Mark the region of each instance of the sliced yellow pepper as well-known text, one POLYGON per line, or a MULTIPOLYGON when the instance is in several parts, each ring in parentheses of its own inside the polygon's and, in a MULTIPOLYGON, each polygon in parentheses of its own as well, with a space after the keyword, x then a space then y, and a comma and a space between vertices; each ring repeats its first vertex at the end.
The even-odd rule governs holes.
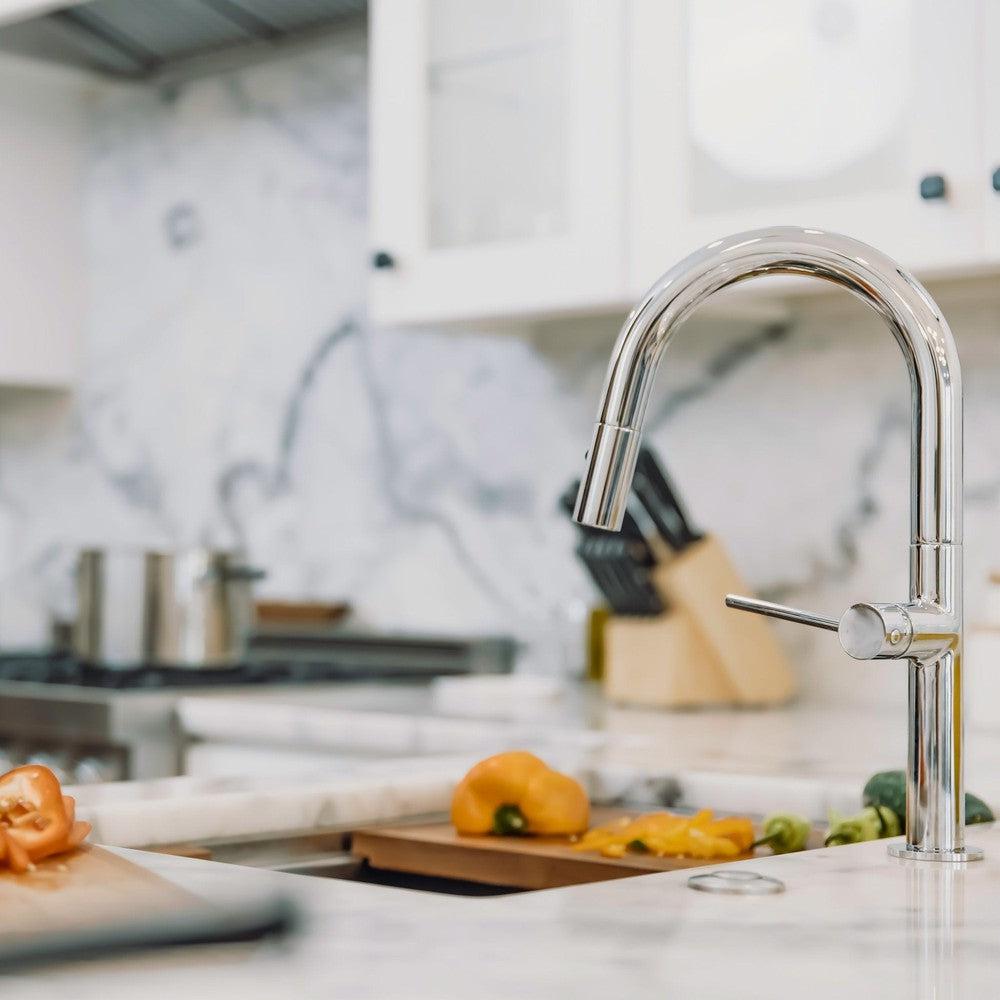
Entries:
POLYGON ((588 831, 574 847, 579 851, 598 851, 605 857, 620 858, 631 852, 646 853, 661 857, 679 856, 703 859, 718 858, 733 858, 749 852, 754 838, 753 822, 747 817, 715 818, 712 810, 702 810, 690 816, 659 812, 649 813, 634 818, 624 817, 614 823, 588 831))
POLYGON ((755 837, 753 822, 747 817, 729 817, 716 820, 707 828, 707 832, 717 837, 723 837, 731 840, 736 846, 740 853, 749 852, 755 837))

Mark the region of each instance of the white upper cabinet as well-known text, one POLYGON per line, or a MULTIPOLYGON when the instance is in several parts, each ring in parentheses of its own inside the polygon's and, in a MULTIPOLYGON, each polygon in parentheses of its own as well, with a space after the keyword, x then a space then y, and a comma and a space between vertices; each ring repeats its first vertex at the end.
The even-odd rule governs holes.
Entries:
POLYGON ((0 171, 0 385, 61 386, 72 384, 77 372, 79 334, 85 315, 85 276, 82 229, 83 202, 81 173, 85 138, 84 123, 85 90, 75 74, 3 56, 0 60, 0 132, 4 137, 0 171))
MULTIPOLYGON (((977 2, 968 0, 632 0, 628 37, 633 69, 629 101, 632 115, 630 222, 633 290, 640 290, 689 250, 726 234, 766 225, 797 225, 840 231, 872 244, 913 270, 939 272, 965 267, 982 259, 983 172, 978 147, 977 2)), ((994 114, 996 164, 1000 164, 1000 114, 994 114)))
POLYGON ((586 309, 621 300, 625 291, 624 205, 625 121, 623 113, 626 72, 623 0, 371 0, 371 198, 373 271, 370 302, 373 317, 382 322, 447 320, 586 309))
POLYGON ((979 35, 979 64, 981 68, 981 111, 983 155, 975 178, 982 194, 983 216, 985 228, 985 264, 995 270, 1000 261, 1000 60, 997 55, 1000 48, 1000 4, 993 0, 982 0, 982 17, 979 35))
MULTIPOLYGON (((1000 269, 1000 31, 998 0, 501 0, 372 0, 373 249, 384 267, 374 272, 371 312, 378 320, 421 321, 622 308, 682 256, 718 237, 763 226, 794 225, 839 231, 872 244, 924 277, 1000 269)), ((789 287, 779 282, 753 286, 767 295, 789 287)))

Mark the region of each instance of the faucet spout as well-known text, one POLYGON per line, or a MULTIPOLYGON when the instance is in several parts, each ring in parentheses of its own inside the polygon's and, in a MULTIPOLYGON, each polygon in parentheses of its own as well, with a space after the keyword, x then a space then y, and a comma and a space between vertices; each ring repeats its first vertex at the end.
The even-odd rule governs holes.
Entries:
MULTIPOLYGON (((909 659, 910 738, 908 755, 906 845, 897 852, 909 857, 967 861, 979 855, 964 846, 964 803, 962 761, 961 647, 962 639, 962 399, 960 367, 955 341, 936 303, 918 281, 882 253, 854 239, 816 229, 774 228, 743 233, 706 245, 663 275, 646 293, 624 323, 612 353, 574 515, 578 523, 614 530, 621 526, 635 468, 645 411, 659 362, 674 332, 706 298, 731 285, 769 273, 810 276, 839 285, 864 301, 884 320, 902 351, 912 389, 911 467, 911 573, 909 602, 884 606, 855 605, 838 626, 846 648, 872 648, 871 657, 909 659), (858 625, 877 630, 890 621, 908 623, 912 636, 894 654, 891 629, 883 643, 877 633, 858 644, 858 625)), ((796 619, 811 625, 806 612, 796 619)))
POLYGON ((705 299, 724 288, 755 277, 773 274, 807 275, 838 284, 866 302, 887 323, 902 351, 914 391, 911 475, 911 533, 914 544, 961 542, 962 427, 960 366, 954 339, 939 309, 922 285, 887 256, 856 240, 819 230, 784 227, 746 232, 709 244, 669 270, 648 290, 626 320, 615 344, 603 389, 596 428, 574 514, 579 523, 615 530, 620 527, 632 478, 646 405, 661 357, 675 331, 705 299))

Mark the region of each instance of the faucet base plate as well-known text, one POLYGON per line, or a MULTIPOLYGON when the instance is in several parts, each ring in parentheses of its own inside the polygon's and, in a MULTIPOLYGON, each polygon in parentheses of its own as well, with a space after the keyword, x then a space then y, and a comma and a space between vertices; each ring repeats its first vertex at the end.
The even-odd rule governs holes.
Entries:
POLYGON ((982 860, 984 856, 983 850, 975 847, 965 847, 959 850, 924 850, 902 843, 888 845, 887 851, 890 856, 902 859, 958 863, 982 860))

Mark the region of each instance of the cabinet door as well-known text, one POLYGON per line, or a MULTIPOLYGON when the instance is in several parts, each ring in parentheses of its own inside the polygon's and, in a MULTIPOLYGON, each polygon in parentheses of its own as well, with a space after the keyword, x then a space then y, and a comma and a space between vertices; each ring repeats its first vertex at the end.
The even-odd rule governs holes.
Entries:
POLYGON ((540 313, 597 306, 624 296, 624 14, 621 0, 374 0, 370 8, 371 78, 372 315, 379 321, 423 321, 540 313))
POLYGON ((798 225, 839 231, 873 244, 910 268, 938 272, 977 262, 982 255, 981 180, 977 175, 976 0, 674 0, 634 0, 629 32, 634 61, 632 93, 633 286, 640 289, 687 252, 715 238, 759 226, 798 225))
POLYGON ((5 138, 0 161, 0 384, 55 386, 72 384, 77 372, 80 329, 85 315, 85 269, 83 247, 82 175, 85 144, 85 82, 75 73, 7 56, 0 58, 0 132, 5 138))
POLYGON ((977 179, 982 196, 987 264, 996 265, 1000 260, 1000 60, 996 59, 1000 41, 1000 5, 994 0, 981 0, 979 63, 982 67, 982 118, 983 156, 978 166, 977 179))

